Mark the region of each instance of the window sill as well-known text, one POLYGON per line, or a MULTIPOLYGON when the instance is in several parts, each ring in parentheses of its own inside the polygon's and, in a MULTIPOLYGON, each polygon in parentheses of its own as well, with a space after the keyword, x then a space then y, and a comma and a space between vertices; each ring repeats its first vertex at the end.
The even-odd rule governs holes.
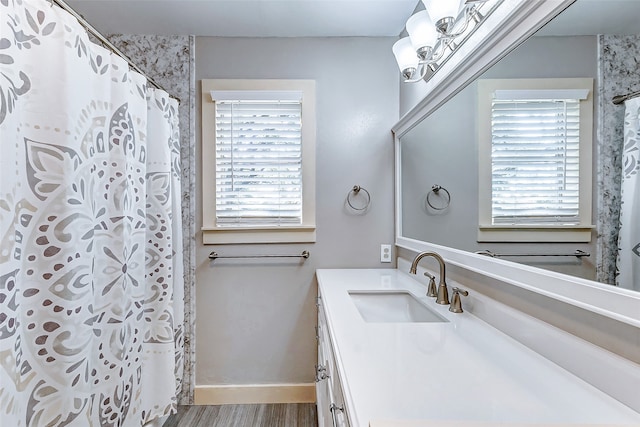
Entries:
POLYGON ((592 231, 595 227, 590 225, 580 226, 526 226, 522 225, 518 226, 510 226, 480 225, 478 232, 478 242, 525 242, 529 243, 538 242, 566 242, 587 243, 591 241, 592 237, 592 231))
POLYGON ((237 228, 227 227, 202 227, 203 239, 203 244, 240 244, 263 243, 316 243, 316 226, 276 226, 270 227, 237 228))

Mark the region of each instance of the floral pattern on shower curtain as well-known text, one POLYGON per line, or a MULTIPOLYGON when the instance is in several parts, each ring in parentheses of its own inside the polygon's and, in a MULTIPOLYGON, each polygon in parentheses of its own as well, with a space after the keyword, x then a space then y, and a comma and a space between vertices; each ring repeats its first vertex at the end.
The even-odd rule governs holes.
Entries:
POLYGON ((0 0, 0 418, 2 426, 138 426, 175 410, 182 365, 183 285, 181 247, 180 183, 177 102, 162 91, 148 88, 145 77, 130 71, 125 61, 91 42, 83 28, 69 14, 43 0, 0 0))
POLYGON ((617 271, 616 284, 621 287, 640 291, 640 154, 640 97, 625 101, 624 138, 621 198, 620 229, 618 241, 617 271))

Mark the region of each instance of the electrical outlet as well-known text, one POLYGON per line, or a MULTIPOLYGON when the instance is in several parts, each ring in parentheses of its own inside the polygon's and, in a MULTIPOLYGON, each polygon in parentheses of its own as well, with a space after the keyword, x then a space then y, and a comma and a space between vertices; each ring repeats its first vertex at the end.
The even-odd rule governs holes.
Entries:
POLYGON ((383 263, 389 263, 391 262, 392 254, 391 245, 387 244, 381 244, 380 249, 380 262, 383 263))

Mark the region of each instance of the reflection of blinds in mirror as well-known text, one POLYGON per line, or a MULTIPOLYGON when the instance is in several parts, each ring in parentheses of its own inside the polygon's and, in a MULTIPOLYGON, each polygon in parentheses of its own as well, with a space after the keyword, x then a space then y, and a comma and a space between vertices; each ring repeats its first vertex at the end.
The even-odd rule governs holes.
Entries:
POLYGON ((579 223, 579 147, 580 101, 576 99, 564 99, 494 100, 492 104, 492 220, 494 225, 512 224, 519 225, 554 224, 573 225, 579 223))
POLYGON ((217 100, 216 105, 216 220, 218 226, 297 224, 302 223, 302 173, 301 100, 259 100, 217 100))

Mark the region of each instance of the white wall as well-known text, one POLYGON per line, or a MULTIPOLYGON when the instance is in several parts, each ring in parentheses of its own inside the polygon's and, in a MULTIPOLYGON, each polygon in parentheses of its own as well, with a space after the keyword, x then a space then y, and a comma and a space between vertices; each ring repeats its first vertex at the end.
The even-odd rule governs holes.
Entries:
MULTIPOLYGON (((316 316, 315 297, 317 292, 314 274, 316 268, 373 267, 394 267, 379 262, 380 243, 393 243, 393 147, 390 128, 398 119, 399 103, 398 74, 390 48, 396 38, 298 38, 294 39, 196 38, 196 77, 198 94, 202 78, 243 78, 316 79, 317 106, 317 242, 313 244, 204 246, 198 232, 196 259, 196 385, 313 383, 316 354, 315 332, 316 316), (303 263, 296 260, 207 260, 212 249, 223 255, 278 253, 299 253, 304 249, 311 251, 311 257, 303 263), (345 210, 345 199, 349 190, 357 183, 371 192, 371 206, 366 215, 354 215, 345 210)), ((196 200, 201 201, 202 182, 198 175, 196 200)), ((201 210, 197 208, 197 229, 202 225, 201 210)), ((201 138, 198 121, 198 151, 201 138)), ((205 186, 205 192, 214 190, 205 186)))

